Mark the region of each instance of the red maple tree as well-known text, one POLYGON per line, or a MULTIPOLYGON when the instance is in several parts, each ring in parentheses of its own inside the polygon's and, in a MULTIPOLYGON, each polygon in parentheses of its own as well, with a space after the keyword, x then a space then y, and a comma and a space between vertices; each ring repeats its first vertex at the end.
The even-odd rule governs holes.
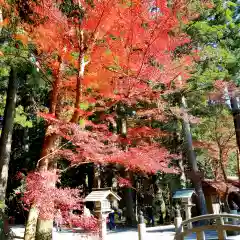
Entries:
MULTIPOLYGON (((162 117, 163 101, 159 98, 165 91, 159 91, 156 87, 163 84, 169 92, 173 81, 177 87, 176 77, 180 74, 187 77, 183 62, 190 62, 188 57, 177 62, 172 60, 174 48, 190 40, 184 35, 178 33, 179 25, 178 12, 181 7, 185 7, 183 0, 180 4, 174 3, 171 8, 167 6, 167 0, 151 1, 145 1, 135 0, 131 2, 113 0, 93 1, 93 6, 83 1, 72 1, 78 6, 72 13, 67 16, 62 13, 58 7, 63 1, 51 1, 43 0, 38 3, 29 1, 30 7, 40 20, 33 25, 22 23, 28 37, 20 35, 14 36, 25 44, 30 41, 35 43, 38 51, 37 59, 43 72, 47 69, 51 70, 52 91, 48 113, 39 113, 47 122, 46 132, 41 157, 38 163, 38 172, 27 176, 27 189, 25 199, 28 204, 32 204, 40 210, 40 215, 46 216, 46 209, 52 209, 53 204, 57 202, 58 196, 62 196, 62 190, 55 188, 56 177, 49 179, 43 176, 47 174, 56 176, 56 157, 63 156, 73 163, 91 162, 106 163, 119 163, 130 169, 151 172, 159 170, 167 172, 172 171, 168 167, 171 156, 166 149, 159 146, 153 141, 144 141, 142 136, 136 147, 132 145, 132 141, 143 135, 148 135, 152 139, 156 134, 152 129, 142 128, 129 129, 129 141, 127 141, 128 148, 123 151, 118 146, 122 139, 109 131, 106 123, 115 119, 115 115, 103 117, 101 124, 95 124, 87 120, 88 116, 100 108, 105 110, 118 103, 123 103, 134 107, 138 101, 153 103, 158 102, 154 107, 138 109, 142 115, 150 115, 156 118, 162 117), (77 147, 72 151, 60 148, 63 137, 77 147), (44 183, 37 188, 32 184, 38 177, 43 178, 44 183), (50 196, 49 205, 45 203, 50 196), (133 131, 139 132, 134 136, 133 131), (79 124, 79 119, 84 124, 79 124), (173 35, 177 30, 178 34, 173 35)), ((182 16, 182 20, 186 21, 186 16, 182 16)), ((69 195, 76 196, 75 191, 69 195)), ((47 212, 52 215, 53 211, 47 212)))

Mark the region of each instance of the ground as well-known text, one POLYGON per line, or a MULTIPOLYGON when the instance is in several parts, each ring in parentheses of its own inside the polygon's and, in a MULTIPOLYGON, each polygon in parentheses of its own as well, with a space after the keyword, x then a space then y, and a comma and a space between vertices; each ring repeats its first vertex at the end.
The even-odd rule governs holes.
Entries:
MULTIPOLYGON (((147 231, 146 236, 144 240, 161 240, 159 239, 168 240, 174 240, 174 226, 172 225, 167 225, 169 226, 164 226, 147 228, 147 231)), ((117 230, 108 232, 106 240, 138 240, 138 234, 137 229, 119 229, 117 230)), ((53 236, 53 240, 81 240, 79 239, 86 240, 98 240, 98 238, 93 236, 90 237, 81 233, 74 233, 69 230, 64 230, 61 232, 57 232, 54 228, 53 236)), ((13 239, 23 239, 24 231, 24 226, 12 226, 11 228, 14 233, 17 237, 13 239)), ((217 232, 209 231, 206 235, 206 240, 216 240, 218 239, 216 233, 217 232)), ((195 240, 196 238, 194 234, 184 239, 189 240, 195 240)), ((240 239, 240 235, 235 237, 227 238, 230 240, 235 240, 240 239)))
MULTIPOLYGON (((170 225, 166 226, 150 228, 149 229, 146 234, 146 239, 157 240, 161 239, 168 240, 173 240, 175 235, 174 231, 174 227, 173 225, 170 225)), ((130 239, 133 240, 137 240, 138 238, 138 234, 137 229, 119 229, 115 231, 109 231, 107 235, 107 239, 105 240, 126 240, 130 239)), ((73 240, 77 240, 81 239, 86 240, 98 240, 98 238, 93 236, 89 237, 86 235, 82 233, 74 233, 69 230, 64 229, 60 232, 56 232, 55 228, 53 234, 53 240, 66 240, 64 239, 73 240)), ((23 237, 24 233, 24 226, 12 226, 11 228, 14 233, 18 238, 15 238, 16 240, 20 238, 18 237, 23 237)))

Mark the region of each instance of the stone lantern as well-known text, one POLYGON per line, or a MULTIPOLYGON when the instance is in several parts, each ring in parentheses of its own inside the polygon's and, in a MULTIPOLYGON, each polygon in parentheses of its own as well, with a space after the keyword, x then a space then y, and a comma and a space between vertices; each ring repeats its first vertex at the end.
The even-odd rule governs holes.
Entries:
MULTIPOLYGON (((192 204, 192 197, 194 193, 195 195, 195 190, 193 189, 182 189, 175 191, 175 193, 173 195, 173 199, 181 199, 185 209, 186 220, 191 218, 191 208, 196 205, 194 204, 192 204)), ((192 223, 189 223, 188 226, 188 228, 192 228, 192 223)))
POLYGON ((86 202, 93 202, 94 204, 94 215, 99 219, 101 228, 100 230, 100 234, 101 240, 105 240, 106 239, 107 229, 107 224, 106 219, 109 213, 113 211, 113 209, 111 209, 111 205, 117 204, 115 203, 121 200, 121 199, 118 195, 113 192, 111 188, 101 188, 97 189, 93 189, 93 191, 83 200, 86 202))

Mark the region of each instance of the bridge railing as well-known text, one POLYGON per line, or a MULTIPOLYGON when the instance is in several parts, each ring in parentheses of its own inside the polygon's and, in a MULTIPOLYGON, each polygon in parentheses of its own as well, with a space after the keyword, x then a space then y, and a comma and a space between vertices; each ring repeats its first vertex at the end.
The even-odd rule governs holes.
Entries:
POLYGON ((187 220, 181 221, 179 217, 176 222, 176 234, 175 239, 178 240, 184 240, 184 237, 192 233, 196 233, 197 240, 205 240, 205 236, 204 231, 213 230, 217 231, 218 237, 218 239, 223 240, 227 238, 226 230, 227 232, 227 230, 235 232, 240 230, 240 225, 236 225, 237 223, 236 219, 240 219, 240 215, 232 214, 208 214, 206 215, 198 216, 187 220), (186 228, 186 226, 193 226, 191 225, 195 222, 201 222, 208 223, 201 226, 195 226, 190 228, 186 228), (209 220, 213 220, 214 219, 216 220, 216 224, 209 224, 209 220), (228 221, 225 223, 224 219, 232 219, 232 224, 228 221))

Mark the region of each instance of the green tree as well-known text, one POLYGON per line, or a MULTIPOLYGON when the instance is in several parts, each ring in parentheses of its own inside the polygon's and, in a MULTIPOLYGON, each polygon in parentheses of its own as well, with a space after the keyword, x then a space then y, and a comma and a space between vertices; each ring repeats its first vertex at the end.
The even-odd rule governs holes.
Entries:
MULTIPOLYGON (((175 52, 176 54, 189 53, 193 51, 196 59, 195 66, 191 76, 188 81, 188 87, 184 92, 185 96, 187 96, 188 104, 191 107, 187 110, 193 115, 204 119, 205 124, 209 124, 206 120, 209 115, 208 109, 206 106, 208 102, 217 103, 211 100, 216 100, 224 105, 228 102, 223 100, 228 92, 230 98, 234 117, 237 139, 240 144, 240 137, 238 129, 240 125, 238 120, 239 112, 236 102, 237 92, 232 92, 223 86, 218 98, 211 99, 209 93, 215 90, 215 85, 220 82, 219 80, 238 83, 239 76, 240 38, 239 31, 240 27, 238 18, 239 12, 238 2, 234 0, 232 1, 213 0, 211 5, 210 3, 207 8, 201 9, 199 16, 183 27, 188 35, 191 37, 191 42, 180 48, 175 52)), ((218 119, 220 112, 215 111, 208 119, 209 123, 215 119, 218 119)), ((203 139, 207 139, 208 133, 207 131, 201 133, 203 139)), ((196 126, 192 125, 193 133, 196 129, 196 126)), ((226 178, 226 173, 222 172, 222 173, 226 178)), ((197 150, 198 156, 200 154, 197 150)))
MULTIPOLYGON (((2 119, 2 125, 0 143, 1 141, 0 152, 0 168, 1 172, 0 181, 1 197, 0 199, 3 209, 5 206, 6 191, 8 179, 9 165, 11 154, 12 137, 14 129, 14 126, 20 126, 23 128, 28 129, 32 127, 32 118, 36 113, 28 108, 26 102, 27 94, 29 97, 29 92, 34 93, 34 90, 40 86, 36 83, 40 78, 35 65, 31 58, 33 50, 32 45, 26 45, 24 41, 19 40, 12 37, 15 33, 20 34, 23 30, 19 27, 17 27, 18 20, 10 7, 2 10, 0 19, 8 16, 10 19, 8 24, 1 25, 0 34, 0 42, 2 43, 0 46, 0 82, 1 86, 0 97, 1 100, 0 105, 0 115, 2 119), (35 85, 35 89, 31 86, 35 85)), ((34 105, 30 104, 31 108, 34 105)))
MULTIPOLYGON (((240 28, 239 7, 239 1, 235 0, 231 1, 213 0, 213 7, 208 9, 195 20, 191 22, 186 26, 185 30, 192 37, 191 47, 199 50, 200 59, 196 64, 196 70, 193 75, 190 83, 194 89, 204 89, 209 91, 214 84, 216 80, 221 80, 233 82, 239 86, 240 74, 239 73, 240 61, 240 36, 239 32, 240 28)), ((240 148, 240 117, 237 96, 238 98, 238 92, 230 89, 222 89, 222 97, 224 93, 224 90, 228 91, 232 109, 232 113, 236 132, 236 138, 239 150, 240 148)))
MULTIPOLYGON (((205 107, 205 116, 201 120, 201 121, 194 129, 193 135, 195 139, 195 147, 199 149, 198 155, 201 160, 201 164, 206 173, 210 173, 207 177, 214 178, 215 180, 219 180, 227 182, 228 173, 231 173, 231 175, 236 175, 236 163, 235 165, 235 169, 232 168, 232 158, 234 158, 234 154, 236 151, 236 144, 234 124, 233 123, 231 113, 226 106, 219 104, 215 105, 211 105, 205 107), (233 172, 230 172, 231 169, 233 172)), ((236 155, 235 157, 235 164, 236 162, 236 155)))

